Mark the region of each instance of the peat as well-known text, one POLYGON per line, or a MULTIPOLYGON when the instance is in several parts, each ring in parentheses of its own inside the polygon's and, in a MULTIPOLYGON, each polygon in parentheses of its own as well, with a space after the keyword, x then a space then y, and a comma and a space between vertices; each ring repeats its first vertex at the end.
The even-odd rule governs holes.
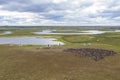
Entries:
POLYGON ((73 48, 68 48, 70 49, 65 49, 64 52, 67 52, 74 53, 78 54, 82 56, 86 56, 91 58, 96 61, 100 60, 108 56, 112 56, 118 53, 114 52, 116 51, 109 50, 99 49, 85 48, 81 48, 77 49, 73 48))

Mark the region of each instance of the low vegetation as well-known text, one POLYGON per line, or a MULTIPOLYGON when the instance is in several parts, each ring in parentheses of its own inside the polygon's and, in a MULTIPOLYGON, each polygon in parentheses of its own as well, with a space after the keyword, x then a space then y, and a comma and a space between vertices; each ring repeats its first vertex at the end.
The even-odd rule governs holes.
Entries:
POLYGON ((112 80, 119 80, 120 78, 119 76, 120 72, 120 61, 119 63, 120 58, 120 54, 117 54, 113 56, 107 57, 97 62, 91 59, 92 58, 76 56, 76 54, 72 53, 64 52, 63 50, 68 48, 64 47, 53 47, 48 49, 44 48, 32 47, 26 47, 10 46, 12 47, 5 45, 4 46, 0 46, 0 80, 40 80, 96 80, 94 79, 101 80, 107 80, 105 79, 112 80))
POLYGON ((50 36, 58 38, 58 40, 62 41, 66 44, 63 46, 51 46, 50 48, 46 48, 46 46, 34 46, 30 45, 26 46, 19 46, 11 45, 13 46, 5 45, 0 45, 0 80, 120 80, 120 75, 119 77, 120 71, 120 42, 119 44, 120 38, 120 33, 109 33, 97 35, 36 35, 31 33, 31 32, 36 31, 40 31, 40 28, 39 30, 33 29, 15 30, 12 29, 14 34, 8 35, 0 35, 0 37, 6 36, 50 36), (91 55, 96 48, 98 50, 97 55, 97 57, 102 57, 102 59, 96 61, 96 60, 91 59, 91 57, 80 56, 81 48, 82 50, 82 51, 86 53, 90 52, 91 55), (68 51, 64 51, 71 49, 71 48, 76 50, 68 51), (103 55, 98 54, 99 50, 103 55), (86 50, 86 49, 90 49, 91 50, 86 50), (110 55, 114 55, 115 56, 110 56, 110 55), (106 54, 104 53, 108 51, 106 54), (110 54, 111 52, 114 54, 110 54), (109 55, 109 57, 105 57, 108 56, 109 55), (80 49, 78 50, 75 49, 80 49))

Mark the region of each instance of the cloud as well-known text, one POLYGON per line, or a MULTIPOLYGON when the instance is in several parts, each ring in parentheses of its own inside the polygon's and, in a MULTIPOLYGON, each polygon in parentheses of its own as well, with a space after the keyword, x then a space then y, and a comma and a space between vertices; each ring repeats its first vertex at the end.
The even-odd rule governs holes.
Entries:
POLYGON ((0 24, 30 24, 28 25, 34 24, 32 25, 39 24, 37 25, 46 24, 65 24, 72 25, 70 24, 83 25, 106 25, 110 24, 111 25, 119 25, 120 17, 120 0, 117 1, 113 0, 76 0, 0 0, 0 24))

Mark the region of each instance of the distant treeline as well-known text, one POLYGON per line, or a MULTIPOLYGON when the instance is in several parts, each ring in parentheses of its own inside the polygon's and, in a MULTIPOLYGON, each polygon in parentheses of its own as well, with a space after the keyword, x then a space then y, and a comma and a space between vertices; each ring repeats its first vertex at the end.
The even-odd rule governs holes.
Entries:
POLYGON ((0 26, 0 28, 14 29, 15 27, 15 29, 18 28, 16 29, 23 28, 33 28, 46 29, 104 29, 102 30, 107 29, 120 29, 120 26, 0 26))

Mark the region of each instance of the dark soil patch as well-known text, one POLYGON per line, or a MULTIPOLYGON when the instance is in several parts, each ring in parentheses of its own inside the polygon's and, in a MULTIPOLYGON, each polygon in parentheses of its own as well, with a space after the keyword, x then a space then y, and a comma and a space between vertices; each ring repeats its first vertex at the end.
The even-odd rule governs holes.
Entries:
POLYGON ((97 61, 102 59, 108 56, 112 56, 116 54, 116 52, 111 50, 98 49, 84 48, 77 49, 73 48, 71 48, 63 50, 66 52, 74 53, 78 54, 82 56, 86 56, 90 57, 94 60, 97 61))

